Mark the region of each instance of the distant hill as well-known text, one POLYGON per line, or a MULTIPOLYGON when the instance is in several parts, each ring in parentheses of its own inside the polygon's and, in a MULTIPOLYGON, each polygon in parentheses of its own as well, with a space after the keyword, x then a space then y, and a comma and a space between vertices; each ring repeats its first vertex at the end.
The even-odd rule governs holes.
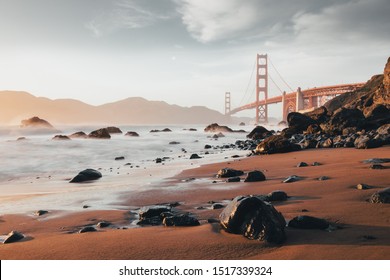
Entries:
POLYGON ((162 101, 149 101, 140 97, 133 97, 115 102, 97 106, 90 105, 74 99, 61 99, 53 100, 41 97, 37 97, 27 92, 15 91, 0 91, 0 124, 6 125, 11 124, 20 124, 20 120, 36 116, 47 120, 54 124, 91 124, 95 123, 104 124, 207 124, 215 122, 220 123, 238 123, 240 119, 226 116, 217 111, 201 106, 187 107, 183 107, 176 105, 172 105, 162 101))

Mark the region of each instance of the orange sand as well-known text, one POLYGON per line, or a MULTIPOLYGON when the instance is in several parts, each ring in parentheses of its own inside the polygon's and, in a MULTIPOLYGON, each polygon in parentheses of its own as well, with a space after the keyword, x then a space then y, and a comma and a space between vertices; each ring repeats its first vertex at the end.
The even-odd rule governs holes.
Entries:
POLYGON ((182 202, 179 209, 195 213, 202 222, 202 226, 185 228, 166 228, 162 226, 125 229, 136 216, 128 211, 92 211, 88 209, 74 214, 50 218, 54 213, 41 217, 8 215, 0 216, 0 234, 6 234, 12 230, 17 230, 29 236, 22 241, 10 244, 0 244, 0 259, 7 259, 390 259, 390 204, 371 204, 366 201, 377 189, 390 187, 390 169, 373 170, 361 160, 377 157, 390 157, 390 146, 381 148, 367 150, 345 149, 323 149, 238 159, 229 162, 207 165, 191 170, 186 170, 165 184, 161 185, 160 190, 146 191, 136 195, 123 194, 123 201, 131 209, 145 205, 176 201, 182 202), (267 244, 224 232, 217 224, 208 224, 204 219, 217 218, 221 210, 196 210, 196 206, 209 206, 208 201, 220 201, 230 199, 238 195, 259 194, 266 194, 274 190, 283 190, 292 198, 287 201, 274 204, 277 210, 281 212, 287 220, 303 214, 324 218, 344 228, 333 231, 286 229, 287 239, 285 244, 277 246, 267 244), (246 171, 257 169, 264 171, 268 181, 253 183, 228 183, 220 182, 212 184, 216 172, 223 167, 237 168, 246 171), (97 232, 79 234, 75 232, 85 225, 95 224, 101 220, 108 220, 117 226, 113 228, 101 229, 97 232), (280 182, 291 174, 305 177, 302 181, 286 184, 280 182), (353 189, 359 182, 379 187, 367 190, 353 189), (310 164, 316 161, 323 165, 298 168, 296 166, 301 160, 310 164), (198 179, 186 183, 181 180, 191 177, 198 179), (321 176, 331 177, 326 181, 315 180, 321 176), (376 239, 368 240, 362 236, 375 236, 376 239), (302 213, 301 209, 307 209, 309 213, 302 213))

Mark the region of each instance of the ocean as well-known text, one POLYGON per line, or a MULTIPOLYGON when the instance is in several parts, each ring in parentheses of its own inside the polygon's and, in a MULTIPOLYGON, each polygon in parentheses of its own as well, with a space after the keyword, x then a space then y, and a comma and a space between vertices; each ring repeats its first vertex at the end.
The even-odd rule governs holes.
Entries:
MULTIPOLYGON (((246 133, 225 133, 225 137, 214 139, 210 137, 214 134, 203 132, 205 126, 165 125, 167 126, 119 126, 124 134, 111 134, 112 138, 108 140, 85 139, 59 140, 52 140, 54 133, 44 134, 35 134, 19 128, 1 127, 0 133, 0 214, 19 213, 32 213, 40 209, 52 211, 79 211, 83 205, 93 206, 93 210, 124 209, 119 202, 120 193, 140 192, 155 187, 160 182, 179 173, 185 169, 194 168, 203 164, 223 161, 231 158, 234 153, 244 157, 249 152, 230 149, 204 149, 205 145, 220 146, 231 144, 238 140, 245 140, 246 133), (98 169, 103 175, 101 179, 89 183, 77 184, 69 183, 70 179, 86 168, 98 169), (131 137, 123 135, 128 131, 136 131, 140 137, 131 137), (152 129, 162 130, 167 127, 173 132, 164 132, 150 133, 152 129), (202 159, 189 159, 192 153, 197 153, 202 159), (156 163, 156 158, 166 158, 162 163, 156 163), (23 135, 27 140, 15 140, 23 135), (115 160, 116 157, 124 157, 124 160, 115 160), (188 131, 189 127, 198 131, 188 131), (173 140, 180 144, 170 144, 173 140)), ((64 136, 79 131, 90 132, 99 126, 65 126, 58 128, 64 136)), ((252 127, 232 127, 234 129, 243 129, 250 131, 252 127)))

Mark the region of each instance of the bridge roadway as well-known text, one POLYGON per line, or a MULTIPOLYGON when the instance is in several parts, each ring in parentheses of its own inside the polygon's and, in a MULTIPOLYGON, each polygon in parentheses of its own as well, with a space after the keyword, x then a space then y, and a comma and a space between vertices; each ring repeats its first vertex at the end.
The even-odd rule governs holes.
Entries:
POLYGON ((289 112, 293 111, 297 111, 321 106, 320 102, 318 102, 318 97, 329 96, 335 96, 356 90, 362 87, 366 83, 356 83, 352 84, 345 84, 312 88, 304 90, 298 89, 297 91, 288 93, 284 93, 279 96, 269 98, 266 100, 261 100, 257 103, 256 101, 239 107, 234 109, 227 113, 228 115, 232 115, 243 110, 254 109, 259 106, 261 106, 283 102, 283 120, 285 120, 289 112), (306 104, 308 104, 309 108, 304 108, 305 104, 304 100, 307 100, 306 104))

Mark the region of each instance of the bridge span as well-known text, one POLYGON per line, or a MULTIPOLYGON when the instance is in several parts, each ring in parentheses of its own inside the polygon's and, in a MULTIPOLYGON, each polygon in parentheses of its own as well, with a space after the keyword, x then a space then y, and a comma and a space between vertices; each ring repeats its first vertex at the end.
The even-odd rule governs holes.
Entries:
POLYGON ((283 92, 281 95, 273 97, 268 97, 268 54, 262 55, 257 54, 256 68, 256 99, 254 102, 232 109, 231 108, 231 98, 229 92, 225 93, 225 115, 232 115, 243 110, 256 109, 256 124, 268 122, 268 105, 278 103, 282 103, 282 111, 283 120, 286 121, 288 113, 298 111, 307 110, 319 107, 336 96, 342 94, 356 90, 362 87, 366 83, 358 83, 334 85, 329 86, 317 87, 303 90, 299 87, 296 91, 287 93, 283 92))

